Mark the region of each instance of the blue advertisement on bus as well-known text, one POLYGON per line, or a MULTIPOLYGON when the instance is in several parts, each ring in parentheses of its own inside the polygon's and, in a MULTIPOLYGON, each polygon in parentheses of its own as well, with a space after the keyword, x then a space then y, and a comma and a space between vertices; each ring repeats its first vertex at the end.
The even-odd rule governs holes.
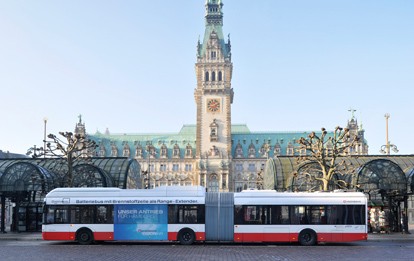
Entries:
POLYGON ((127 204, 123 205, 115 205, 114 222, 114 240, 168 240, 168 205, 154 205, 144 204, 136 205, 127 204))

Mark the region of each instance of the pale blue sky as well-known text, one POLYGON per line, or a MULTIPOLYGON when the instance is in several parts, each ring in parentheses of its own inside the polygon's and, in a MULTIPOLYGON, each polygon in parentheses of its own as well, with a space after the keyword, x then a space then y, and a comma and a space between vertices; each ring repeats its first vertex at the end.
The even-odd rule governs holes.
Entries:
MULTIPOLYGON (((58 1, 54 0, 0 0, 0 112, 2 124, 0 130, 0 150, 24 154, 32 145, 43 145, 43 118, 48 117, 47 132, 73 131, 79 114, 83 115, 88 133, 104 132, 107 127, 113 133, 147 133, 178 132, 184 124, 195 124, 196 114, 193 93, 196 85, 195 70, 197 40, 204 35, 204 0, 153 0, 149 1, 77 0, 58 1)), ((232 86, 235 94, 232 110, 232 123, 246 123, 252 131, 302 131, 319 130, 322 126, 332 131, 336 125, 345 126, 351 115, 348 111, 351 107, 357 110, 354 114, 365 130, 371 154, 378 154, 381 145, 385 144, 385 113, 389 113, 389 140, 400 148, 400 154, 414 154, 414 142, 412 136, 414 125, 413 107, 414 59, 414 1, 410 0, 224 0, 224 35, 231 34, 233 70, 232 86)))

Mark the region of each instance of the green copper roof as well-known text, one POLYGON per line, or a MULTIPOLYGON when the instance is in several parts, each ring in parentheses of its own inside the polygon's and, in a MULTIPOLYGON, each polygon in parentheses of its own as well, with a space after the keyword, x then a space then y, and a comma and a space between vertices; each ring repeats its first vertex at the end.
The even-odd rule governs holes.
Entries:
POLYGON ((222 29, 223 23, 223 15, 222 8, 223 4, 221 0, 207 0, 205 5, 206 9, 205 22, 206 23, 205 32, 202 45, 199 40, 198 47, 198 56, 201 57, 205 55, 207 44, 209 40, 211 35, 213 32, 217 35, 224 57, 230 57, 230 38, 227 44, 225 42, 223 33, 222 29))
POLYGON ((234 124, 236 125, 232 125, 231 128, 232 128, 231 131, 232 134, 249 134, 250 132, 250 131, 246 124, 234 124))
MULTIPOLYGON (((169 156, 173 147, 177 144, 183 153, 188 144, 195 150, 196 144, 196 125, 193 124, 184 125, 178 133, 169 133, 119 134, 103 134, 99 132, 88 137, 95 141, 99 145, 105 147, 106 152, 110 152, 113 144, 118 148, 118 155, 122 155, 122 148, 127 144, 131 150, 131 153, 135 153, 135 147, 140 146, 144 147, 150 144, 158 150, 163 146, 167 146, 169 156)), ((231 124, 232 142, 232 155, 234 155, 237 146, 241 146, 246 157, 250 146, 254 146, 256 151, 256 156, 259 157, 260 150, 266 143, 272 147, 279 146, 284 155, 288 146, 297 146, 296 141, 302 137, 307 137, 312 131, 282 132, 263 132, 251 131, 246 124, 231 124)), ((268 155, 273 156, 273 149, 268 155)))

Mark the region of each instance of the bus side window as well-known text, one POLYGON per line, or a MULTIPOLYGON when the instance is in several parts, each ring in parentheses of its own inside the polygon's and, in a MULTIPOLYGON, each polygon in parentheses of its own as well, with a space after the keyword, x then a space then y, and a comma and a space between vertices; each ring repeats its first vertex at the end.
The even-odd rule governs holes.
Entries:
POLYGON ((86 205, 88 206, 82 206, 81 209, 81 214, 80 212, 81 218, 80 223, 83 224, 90 224, 94 223, 94 219, 93 221, 94 215, 94 206, 90 205, 92 206, 86 205))
POLYGON ((111 216, 112 216, 110 206, 97 206, 96 209, 96 223, 105 224, 112 223, 111 216))
POLYGON ((43 222, 46 224, 53 224, 54 222, 54 214, 55 208, 52 206, 47 206, 44 214, 44 218, 43 222))
POLYGON ((60 224, 64 224, 69 223, 69 215, 68 206, 58 206, 55 212, 55 223, 60 224))
POLYGON ((174 224, 178 223, 177 216, 178 218, 178 205, 169 205, 168 208, 168 223, 170 224, 174 224))
POLYGON ((242 221, 244 221, 243 216, 244 216, 243 211, 243 207, 241 205, 237 205, 235 206, 234 219, 234 224, 241 224, 245 223, 242 221))

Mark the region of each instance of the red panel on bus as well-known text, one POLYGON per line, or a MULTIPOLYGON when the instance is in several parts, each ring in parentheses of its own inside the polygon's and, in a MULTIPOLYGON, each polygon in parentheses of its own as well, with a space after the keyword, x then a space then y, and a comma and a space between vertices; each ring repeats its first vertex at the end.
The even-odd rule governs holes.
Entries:
MULTIPOLYGON (((178 239, 178 232, 168 232, 168 240, 171 241, 177 241, 178 239)), ((196 238, 195 242, 196 241, 205 241, 205 232, 195 232, 196 238)))
MULTIPOLYGON (((234 242, 298 242, 298 234, 294 233, 234 233, 234 242)), ((362 241, 367 240, 367 233, 320 233, 316 235, 318 236, 317 242, 343 242, 362 241)))
MULTIPOLYGON (((291 234, 289 233, 235 233, 234 236, 234 242, 290 242, 292 241, 291 234)), ((298 239, 294 236, 294 240, 298 239)))
POLYGON ((73 232, 43 232, 42 235, 43 239, 46 240, 75 240, 75 233, 73 232))
POLYGON ((333 233, 317 233, 317 242, 330 242, 334 241, 332 239, 333 233))
POLYGON ((343 241, 346 242, 359 241, 363 241, 368 239, 368 237, 367 233, 343 233, 343 241))
POLYGON ((112 232, 95 232, 93 233, 94 235, 94 240, 99 240, 103 241, 110 240, 114 240, 114 233, 112 232))

